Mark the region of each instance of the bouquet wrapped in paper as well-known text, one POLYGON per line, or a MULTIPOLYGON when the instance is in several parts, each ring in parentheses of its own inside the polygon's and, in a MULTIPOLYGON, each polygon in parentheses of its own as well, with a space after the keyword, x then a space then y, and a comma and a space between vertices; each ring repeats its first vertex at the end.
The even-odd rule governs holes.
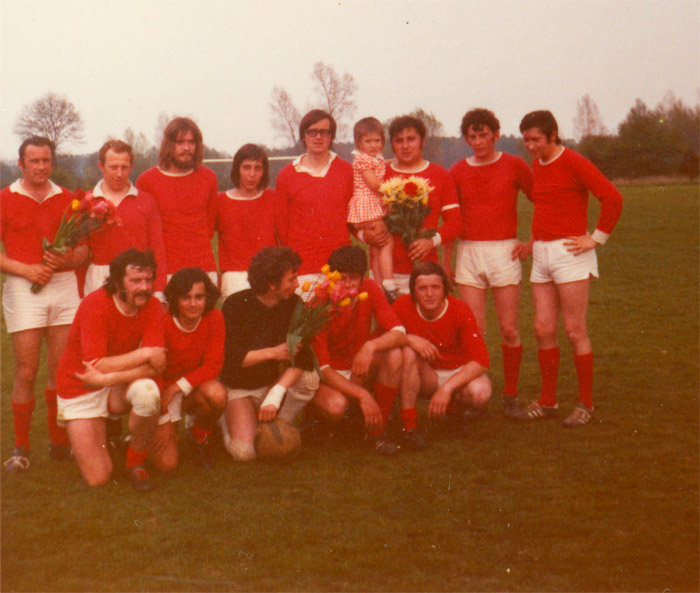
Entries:
MULTIPOLYGON (((327 264, 320 270, 324 276, 321 280, 314 282, 305 282, 302 286, 302 291, 311 295, 307 302, 299 301, 292 315, 287 335, 287 344, 290 357, 290 366, 295 367, 295 357, 299 344, 308 344, 324 327, 340 309, 353 306, 358 300, 362 301, 368 299, 368 294, 364 292, 360 293, 353 287, 347 287, 344 282, 340 282, 342 276, 338 271, 331 272, 327 264)), ((312 350, 314 365, 320 376, 321 374, 317 359, 312 350)))
MULTIPOLYGON (((50 250, 57 254, 64 254, 68 249, 73 247, 103 227, 122 223, 116 215, 114 204, 103 198, 95 198, 91 192, 85 193, 79 189, 74 194, 74 198, 63 215, 61 222, 53 241, 49 242, 45 237, 43 241, 43 247, 45 251, 50 250)), ((35 294, 43 290, 43 285, 34 283, 30 290, 35 294)))
POLYGON ((407 178, 394 177, 381 184, 379 190, 383 197, 383 202, 389 209, 383 219, 390 233, 400 235, 403 244, 406 249, 415 241, 420 238, 430 239, 436 234, 436 229, 422 229, 425 219, 431 211, 428 202, 429 193, 434 189, 425 178, 417 176, 411 176, 407 178))

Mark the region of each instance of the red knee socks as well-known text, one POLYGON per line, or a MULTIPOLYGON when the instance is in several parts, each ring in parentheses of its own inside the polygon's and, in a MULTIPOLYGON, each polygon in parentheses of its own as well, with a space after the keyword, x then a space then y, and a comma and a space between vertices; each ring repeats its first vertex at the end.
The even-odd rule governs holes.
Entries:
POLYGON ((557 403, 557 392, 556 394, 557 380, 560 358, 560 350, 558 346, 553 348, 538 350, 538 357, 541 375, 542 386, 541 391, 541 396, 537 403, 546 407, 554 407, 557 403))
POLYGON ((574 360, 579 386, 579 401, 585 405, 590 409, 593 409, 592 397, 593 375, 593 352, 574 356, 574 360))
POLYGON ((502 349, 504 372, 505 378, 504 395, 508 395, 517 396, 517 387, 522 356, 522 344, 514 347, 502 343, 502 349))
POLYGON ((28 451, 30 450, 29 437, 31 426, 32 414, 35 406, 35 402, 19 403, 12 401, 12 405, 15 433, 15 447, 23 447, 28 451))

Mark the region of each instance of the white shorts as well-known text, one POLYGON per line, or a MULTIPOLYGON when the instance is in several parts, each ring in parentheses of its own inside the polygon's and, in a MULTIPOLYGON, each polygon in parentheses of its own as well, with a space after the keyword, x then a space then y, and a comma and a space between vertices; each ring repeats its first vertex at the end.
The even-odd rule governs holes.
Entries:
POLYGON ((72 324, 75 314, 80 303, 77 286, 77 278, 73 271, 55 273, 47 285, 37 294, 31 294, 32 283, 24 277, 12 275, 7 275, 3 290, 3 307, 8 334, 31 329, 72 324))
POLYGON ((250 288, 247 271, 242 272, 238 271, 223 272, 221 286, 221 293, 222 301, 232 294, 250 288))
POLYGON ((57 395, 57 420, 59 425, 64 426, 67 421, 76 419, 105 418, 109 417, 108 408, 108 398, 111 387, 104 387, 104 388, 73 398, 65 399, 57 395))
POLYGON ((228 401, 245 398, 250 396, 257 409, 258 408, 267 394, 271 386, 264 386, 256 389, 243 389, 226 387, 228 401))
POLYGON ((502 241, 460 241, 457 252, 455 280, 457 284, 471 286, 485 290, 490 287, 501 287, 520 284, 522 277, 522 268, 519 258, 512 260, 512 251, 517 243, 516 238, 502 241))
POLYGON ((109 265, 99 265, 91 263, 87 268, 84 287, 84 295, 86 296, 92 292, 102 287, 109 274, 109 265))
POLYGON ((530 283, 543 283, 552 282, 559 284, 588 279, 591 275, 598 277, 597 255, 594 248, 577 256, 568 251, 564 244, 567 239, 560 239, 553 241, 535 241, 533 247, 533 264, 530 279, 530 283))
MULTIPOLYGON (((319 386, 319 378, 316 371, 304 371, 296 382, 292 386, 287 389, 286 395, 298 400, 308 401, 312 398, 319 386)), ((262 403, 273 384, 255 389, 243 389, 226 387, 228 401, 239 399, 246 397, 251 397, 257 409, 262 403)), ((288 398, 285 398, 285 405, 286 403, 288 398)))
POLYGON ((439 389, 445 383, 453 376, 464 369, 464 366, 454 369, 434 369, 437 376, 437 388, 439 389))
POLYGON ((160 425, 170 422, 176 423, 180 421, 182 417, 182 408, 183 392, 177 391, 173 399, 168 406, 167 411, 160 416, 158 423, 160 425))

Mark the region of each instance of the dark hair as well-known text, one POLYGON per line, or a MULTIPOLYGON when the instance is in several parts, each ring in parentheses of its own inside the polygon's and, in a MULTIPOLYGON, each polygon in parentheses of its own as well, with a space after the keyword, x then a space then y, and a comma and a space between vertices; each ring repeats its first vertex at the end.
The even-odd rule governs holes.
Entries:
POLYGON ((200 282, 204 284, 206 295, 206 304, 204 313, 206 313, 214 308, 220 295, 219 289, 213 283, 207 274, 200 267, 193 267, 189 268, 183 268, 174 273, 164 289, 164 294, 169 307, 169 311, 173 317, 179 317, 179 299, 187 295, 195 284, 200 282))
POLYGON ((130 145, 120 140, 110 140, 105 142, 98 152, 99 160, 104 166, 107 152, 111 150, 116 153, 123 153, 125 152, 129 155, 132 166, 134 162, 134 156, 132 148, 130 145))
POLYGON ((253 256, 250 262, 248 270, 248 281, 254 294, 258 295, 262 295, 268 292, 270 286, 279 285, 285 273, 290 270, 295 271, 301 266, 301 259, 298 253, 289 247, 265 247, 253 256))
POLYGON ((337 271, 341 273, 355 273, 364 276, 367 270, 367 257, 365 251, 357 245, 347 245, 336 248, 331 254, 327 262, 332 271, 337 271))
POLYGON ((31 145, 36 147, 47 146, 51 149, 52 164, 56 162, 56 152, 55 145, 49 138, 34 135, 24 140, 19 147, 19 158, 24 166, 24 159, 26 151, 26 147, 31 145))
POLYGON ((409 288, 411 297, 415 299, 415 289, 416 281, 419 276, 434 275, 438 275, 442 280, 443 287, 445 292, 445 297, 450 294, 452 289, 451 282, 441 265, 435 262, 429 261, 415 263, 409 279, 409 288))
POLYGON ((561 140, 558 133, 558 125, 556 120, 551 112, 547 110, 538 110, 526 114, 522 119, 519 128, 521 133, 534 128, 539 129, 547 138, 550 143, 552 140, 552 136, 556 134, 555 143, 561 145, 561 140))
POLYGON ((123 280, 126 274, 127 267, 131 266, 140 270, 145 270, 149 269, 153 270, 153 278, 155 281, 157 266, 152 250, 141 251, 131 248, 117 255, 109 264, 109 274, 104 283, 103 287, 107 290, 108 294, 113 295, 124 289, 123 280))
POLYGON ((299 126, 299 139, 305 148, 306 147, 305 138, 304 140, 305 134, 308 128, 322 120, 327 119, 330 121, 331 137, 331 142, 335 139, 337 126, 336 122, 332 115, 320 109, 313 109, 304 115, 301 120, 299 126))
POLYGON ((203 157, 203 137, 199 128, 195 122, 189 118, 181 117, 176 117, 167 125, 164 131, 159 154, 158 161, 159 166, 166 169, 170 167, 172 163, 173 149, 175 143, 181 135, 187 132, 191 132, 195 140, 196 144, 194 159, 194 167, 196 168, 202 163, 203 157))
POLYGON ((235 154, 233 160, 230 175, 231 180, 235 188, 240 188, 240 167, 245 160, 261 161, 263 168, 263 175, 257 189, 263 189, 268 186, 269 178, 269 164, 267 155, 263 148, 251 143, 249 143, 242 146, 235 154))
POLYGON ((363 136, 369 133, 376 133, 380 134, 383 145, 385 142, 385 132, 382 124, 376 117, 367 117, 357 121, 354 127, 354 140, 355 144, 359 149, 359 142, 363 136))
POLYGON ((474 131, 479 131, 486 127, 490 129, 494 134, 500 131, 500 123, 493 112, 487 109, 481 108, 476 108, 467 112, 462 119, 460 130, 463 137, 467 136, 470 127, 472 127, 474 131))
POLYGON ((420 136, 422 140, 424 140, 427 132, 426 127, 423 121, 415 116, 405 115, 396 118, 390 123, 389 132, 390 139, 392 142, 400 132, 406 129, 413 128, 420 136))

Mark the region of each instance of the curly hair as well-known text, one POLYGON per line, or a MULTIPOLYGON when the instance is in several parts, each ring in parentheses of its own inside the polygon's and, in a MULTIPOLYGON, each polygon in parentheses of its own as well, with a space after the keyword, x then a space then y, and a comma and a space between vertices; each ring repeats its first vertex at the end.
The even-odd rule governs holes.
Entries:
POLYGON ((265 247, 253 256, 250 262, 248 270, 248 280, 254 294, 259 295, 265 294, 271 286, 279 285, 285 273, 290 270, 296 271, 301 264, 301 259, 298 253, 289 247, 265 247))
POLYGON ((117 255, 109 264, 109 276, 106 278, 103 286, 109 295, 113 295, 124 289, 123 281, 126 274, 127 267, 131 266, 139 270, 152 270, 154 281, 156 277, 157 266, 152 250, 141 251, 134 248, 131 248, 117 255))
POLYGON ((179 300, 188 294, 194 285, 199 282, 203 283, 206 295, 205 313, 213 309, 220 295, 219 289, 213 283, 207 274, 200 267, 192 267, 190 268, 182 268, 172 275, 165 288, 164 293, 170 312, 173 317, 178 317, 180 313, 179 308, 179 300))

